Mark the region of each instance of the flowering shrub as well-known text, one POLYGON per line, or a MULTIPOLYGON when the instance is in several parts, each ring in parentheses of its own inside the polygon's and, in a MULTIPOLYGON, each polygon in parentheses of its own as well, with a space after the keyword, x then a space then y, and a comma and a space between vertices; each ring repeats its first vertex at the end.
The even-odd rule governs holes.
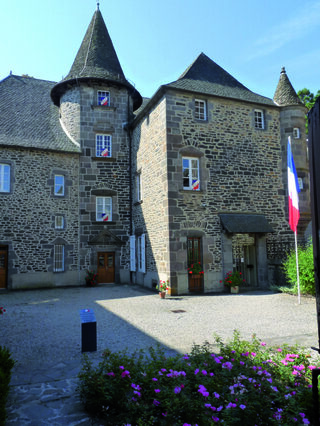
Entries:
POLYGON ((204 272, 200 262, 196 262, 196 263, 190 265, 190 267, 188 267, 188 273, 190 274, 199 275, 204 274, 204 272))
POLYGON ((6 311, 7 310, 2 307, 0 307, 0 315, 3 315, 6 311))
POLYGON ((223 282, 225 286, 232 287, 238 286, 242 285, 245 281, 242 277, 242 273, 238 271, 228 271, 224 279, 219 282, 221 283, 223 282))
POLYGON ((226 345, 216 336, 220 350, 218 354, 211 351, 210 345, 194 346, 190 354, 166 358, 163 350, 151 348, 146 355, 143 351, 130 355, 125 352, 113 353, 106 350, 98 367, 94 368, 86 355, 80 375, 79 389, 81 398, 87 411, 93 415, 98 415, 107 425, 146 425, 199 426, 220 424, 253 426, 313 424, 311 377, 312 365, 310 356, 297 347, 291 348, 286 346, 269 348, 254 336, 251 342, 241 340, 239 333, 235 332, 232 340, 226 345))
POLYGON ((165 280, 160 280, 160 281, 156 288, 160 291, 158 292, 166 292, 166 290, 170 288, 169 281, 170 280, 164 281, 165 280))
POLYGON ((96 286, 97 284, 97 282, 98 274, 93 272, 92 270, 87 270, 87 274, 85 278, 86 284, 88 286, 96 286))

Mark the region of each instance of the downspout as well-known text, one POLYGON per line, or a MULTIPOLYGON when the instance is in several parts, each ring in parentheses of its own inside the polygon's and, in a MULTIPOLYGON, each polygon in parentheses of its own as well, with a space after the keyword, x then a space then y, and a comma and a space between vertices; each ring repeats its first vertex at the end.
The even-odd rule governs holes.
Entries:
MULTIPOLYGON (((130 241, 130 237, 133 233, 133 220, 132 203, 133 199, 132 190, 132 137, 130 119, 131 119, 130 112, 130 95, 128 90, 127 112, 127 127, 126 129, 128 133, 129 143, 129 198, 130 208, 129 212, 130 222, 129 235, 129 239, 130 241)), ((131 259, 130 249, 129 250, 129 259, 130 279, 130 283, 132 283, 131 259)))

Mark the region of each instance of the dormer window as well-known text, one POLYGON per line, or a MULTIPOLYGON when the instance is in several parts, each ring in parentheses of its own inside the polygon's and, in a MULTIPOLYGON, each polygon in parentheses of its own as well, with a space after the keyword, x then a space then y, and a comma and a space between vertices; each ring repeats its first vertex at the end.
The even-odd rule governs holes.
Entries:
POLYGON ((263 129, 265 128, 264 121, 264 115, 262 110, 257 109, 255 110, 254 111, 254 127, 257 129, 263 129))
POLYGON ((98 105, 105 106, 110 106, 110 92, 104 91, 99 91, 98 90, 97 95, 98 100, 97 98, 98 105))
POLYGON ((300 128, 296 127, 297 128, 293 128, 293 138, 296 139, 300 139, 300 128))

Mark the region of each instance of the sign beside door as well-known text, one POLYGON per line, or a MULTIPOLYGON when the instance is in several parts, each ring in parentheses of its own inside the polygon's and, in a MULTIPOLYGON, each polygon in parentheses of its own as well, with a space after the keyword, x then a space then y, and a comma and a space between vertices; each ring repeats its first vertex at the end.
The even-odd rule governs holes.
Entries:
POLYGON ((115 253, 113 252, 98 252, 97 264, 98 282, 99 283, 113 283, 115 280, 115 253))

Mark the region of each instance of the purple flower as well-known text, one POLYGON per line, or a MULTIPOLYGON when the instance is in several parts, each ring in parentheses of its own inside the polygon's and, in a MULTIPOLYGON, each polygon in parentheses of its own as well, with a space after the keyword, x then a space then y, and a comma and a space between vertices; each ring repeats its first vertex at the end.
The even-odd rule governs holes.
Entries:
POLYGON ((224 368, 230 370, 231 370, 233 366, 231 362, 226 362, 222 364, 222 368, 224 368))
POLYGON ((242 404, 238 407, 240 407, 240 409, 244 410, 246 407, 247 406, 242 404))
POLYGON ((231 402, 226 406, 226 409, 233 408, 237 407, 236 406, 236 404, 231 402))
POLYGON ((160 404, 160 402, 156 400, 154 400, 153 403, 155 406, 159 406, 160 404))
POLYGON ((174 392, 175 394, 179 394, 181 391, 181 387, 177 386, 176 388, 175 386, 174 392))
POLYGON ((220 395, 216 392, 212 393, 214 394, 215 398, 219 399, 220 397, 220 395))
POLYGON ((219 420, 219 418, 214 416, 212 416, 212 420, 215 422, 218 422, 219 420))
POLYGON ((199 371, 199 369, 196 369, 194 372, 195 376, 199 371))
POLYGON ((162 391, 159 389, 155 389, 155 391, 154 389, 155 393, 160 393, 162 391))
POLYGON ((207 371, 206 370, 202 370, 202 372, 200 372, 204 375, 207 375, 207 371))
POLYGON ((152 381, 158 381, 158 379, 156 378, 152 378, 152 381))

